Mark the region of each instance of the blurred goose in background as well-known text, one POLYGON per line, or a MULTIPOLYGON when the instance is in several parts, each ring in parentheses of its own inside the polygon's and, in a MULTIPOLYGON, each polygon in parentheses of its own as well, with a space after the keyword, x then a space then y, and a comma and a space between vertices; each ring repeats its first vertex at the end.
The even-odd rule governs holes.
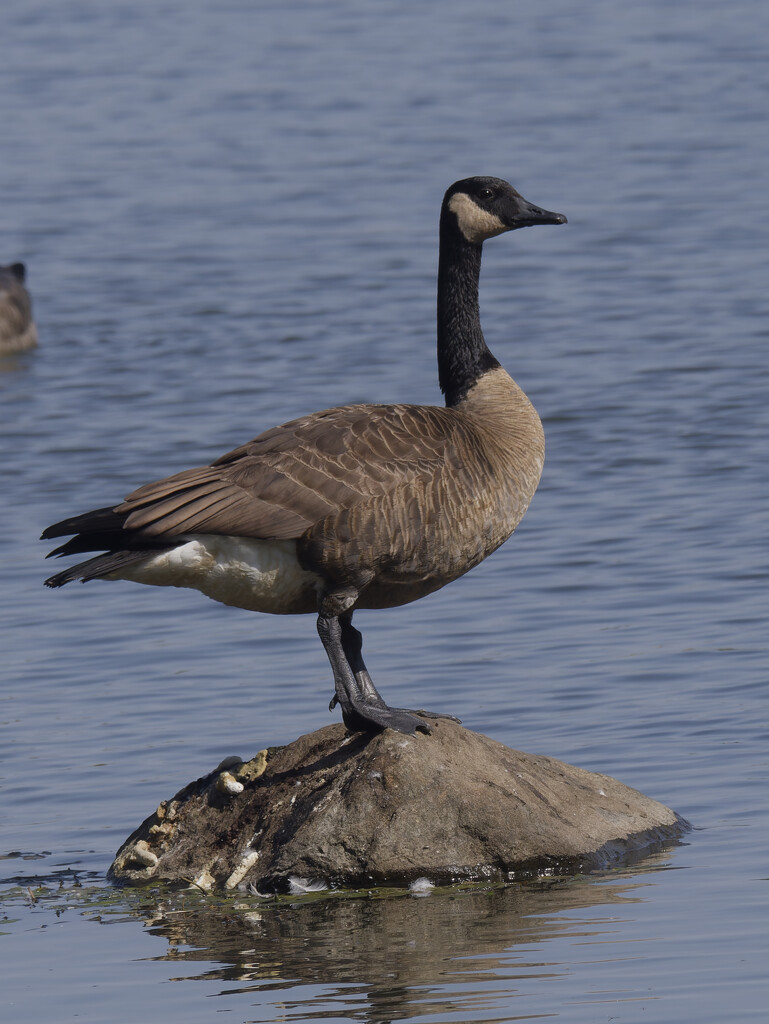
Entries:
POLYGON ((544 458, 544 438, 540 420, 530 401, 487 348, 479 319, 478 288, 483 241, 496 235, 527 226, 566 223, 566 218, 528 203, 509 183, 494 177, 473 177, 456 182, 446 192, 441 209, 438 284, 438 374, 445 407, 400 404, 344 406, 310 414, 269 430, 204 467, 191 469, 139 488, 123 501, 59 522, 44 531, 43 539, 74 535, 51 555, 103 552, 51 576, 46 585, 57 588, 73 580, 129 580, 151 585, 195 588, 223 604, 275 614, 312 613, 333 671, 335 691, 330 707, 339 702, 345 724, 353 731, 431 732, 429 719, 449 716, 388 706, 373 684, 362 657, 361 635, 351 624, 355 609, 400 606, 429 594, 474 568, 513 533, 538 485, 544 458))
POLYGON ((26 270, 24 263, 17 262, 6 266, 0 266, 0 355, 11 354, 33 348, 37 345, 37 331, 32 316, 31 299, 25 286, 26 270))

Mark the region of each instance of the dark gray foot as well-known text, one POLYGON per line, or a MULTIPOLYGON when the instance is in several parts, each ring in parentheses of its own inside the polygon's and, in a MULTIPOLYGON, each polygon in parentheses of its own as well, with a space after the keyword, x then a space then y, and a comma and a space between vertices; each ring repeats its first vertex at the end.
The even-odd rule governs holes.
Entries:
POLYGON ((329 703, 329 710, 333 711, 338 704, 342 706, 342 713, 345 724, 350 731, 377 731, 386 728, 412 735, 418 730, 430 735, 432 730, 424 718, 448 718, 456 722, 460 720, 448 715, 434 714, 419 710, 392 708, 381 701, 356 698, 352 700, 341 699, 335 694, 329 703))
POLYGON ((406 709, 391 708, 385 704, 370 703, 365 701, 357 701, 342 709, 344 723, 351 732, 367 731, 372 732, 387 728, 408 735, 414 735, 419 731, 429 735, 433 731, 425 719, 406 709))
POLYGON ((433 731, 425 719, 446 719, 459 722, 454 716, 426 711, 389 707, 375 688, 362 658, 362 636, 351 624, 352 612, 336 616, 320 614, 318 620, 318 631, 334 671, 335 693, 328 707, 331 711, 339 703, 345 724, 350 731, 377 731, 387 728, 409 735, 415 735, 417 731, 429 734, 433 731))

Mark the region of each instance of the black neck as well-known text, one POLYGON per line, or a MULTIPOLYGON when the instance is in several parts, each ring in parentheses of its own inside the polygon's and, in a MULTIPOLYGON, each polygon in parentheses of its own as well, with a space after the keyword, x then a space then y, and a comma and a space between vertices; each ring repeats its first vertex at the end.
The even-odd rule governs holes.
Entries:
POLYGON ((481 328, 479 311, 478 292, 482 248, 480 244, 468 243, 460 232, 453 214, 448 213, 441 218, 438 281, 437 328, 439 381, 447 406, 453 406, 462 400, 476 381, 486 372, 500 365, 486 345, 481 328))

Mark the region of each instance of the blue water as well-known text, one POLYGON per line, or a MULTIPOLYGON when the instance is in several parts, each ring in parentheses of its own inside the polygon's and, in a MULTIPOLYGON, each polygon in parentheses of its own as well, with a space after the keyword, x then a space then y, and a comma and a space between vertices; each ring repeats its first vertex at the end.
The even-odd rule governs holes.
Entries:
POLYGON ((3 102, 1 262, 25 260, 41 339, 38 351, 0 362, 2 675, 0 741, 1 1016, 9 1021, 234 1021, 486 1022, 554 1018, 573 1024, 605 1021, 716 1024, 766 1020, 769 814, 768 561, 769 302, 768 65, 769 8, 758 0, 581 4, 345 2, 273 4, 27 0, 4 11, 0 53, 3 102), (311 619, 259 616, 215 605, 197 594, 110 583, 47 592, 39 531, 55 519, 116 500, 137 484, 204 462, 274 424, 319 407, 356 401, 438 402, 433 338, 438 203, 447 184, 476 172, 508 177, 531 201, 567 214, 569 226, 507 235, 485 246, 481 299, 486 340, 539 408, 549 449, 543 483, 515 537, 469 577, 409 608, 358 614, 372 674, 391 703, 442 708, 503 743, 611 774, 673 807, 696 826, 684 845, 613 874, 493 892, 224 908, 191 894, 184 905, 110 890, 103 877, 118 845, 159 802, 233 752, 244 757, 326 724, 332 680, 311 619))

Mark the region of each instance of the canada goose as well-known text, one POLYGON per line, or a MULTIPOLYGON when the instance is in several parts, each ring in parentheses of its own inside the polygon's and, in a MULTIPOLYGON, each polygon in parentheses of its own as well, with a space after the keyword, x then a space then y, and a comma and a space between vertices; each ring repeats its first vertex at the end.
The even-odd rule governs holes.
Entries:
POLYGON ((0 355, 11 354, 33 348, 37 345, 37 332, 32 316, 30 296, 25 286, 26 269, 23 263, 18 262, 5 266, 0 266, 0 355))
POLYGON ((351 625, 354 609, 402 606, 438 589, 476 566, 512 534, 537 488, 544 460, 544 437, 539 417, 528 399, 488 350, 479 324, 478 289, 482 244, 486 238, 527 225, 566 223, 566 217, 531 205, 503 179, 475 177, 456 182, 446 192, 441 209, 438 284, 438 371, 446 407, 403 405, 353 405, 317 412, 269 430, 204 467, 191 469, 139 488, 121 503, 61 521, 45 530, 44 539, 76 534, 51 555, 105 551, 47 579, 48 587, 100 578, 194 588, 225 604, 271 613, 318 613, 317 629, 333 670, 335 693, 329 708, 339 702, 347 729, 365 731, 387 727, 409 734, 432 731, 423 717, 450 717, 388 707, 372 683, 362 658, 361 634, 351 625))

